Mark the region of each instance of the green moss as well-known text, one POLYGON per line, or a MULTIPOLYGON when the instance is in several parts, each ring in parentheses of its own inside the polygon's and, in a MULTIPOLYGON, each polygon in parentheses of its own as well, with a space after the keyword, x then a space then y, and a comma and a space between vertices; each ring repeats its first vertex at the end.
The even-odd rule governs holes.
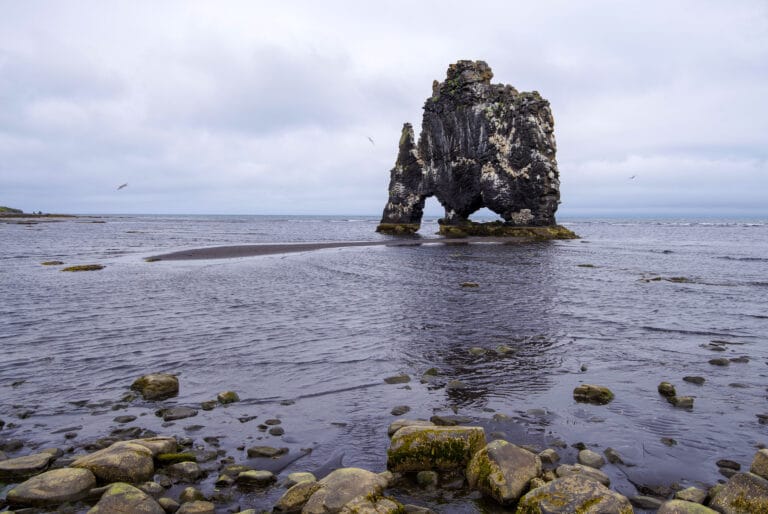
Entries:
POLYGON ((484 444, 484 437, 482 432, 471 433, 468 440, 459 436, 453 437, 440 430, 423 429, 402 435, 397 440, 399 447, 395 449, 390 448, 387 453, 388 457, 387 467, 396 471, 411 471, 441 469, 452 469, 461 468, 467 465, 477 448, 484 444))
POLYGON ((736 497, 728 502, 731 507, 737 511, 750 514, 763 514, 768 512, 768 499, 756 497, 748 497, 741 491, 736 497))
POLYGON ((51 266, 62 265, 65 263, 64 262, 56 260, 51 260, 53 261, 45 261, 41 263, 41 265, 46 266, 51 266))
POLYGON ((100 270, 104 268, 105 266, 97 264, 89 264, 87 265, 79 265, 67 267, 62 269, 61 271, 68 272, 93 271, 100 270))
POLYGON ((421 225, 417 223, 412 224, 402 223, 401 224, 395 223, 381 223, 376 227, 376 232, 391 235, 411 235, 417 232, 421 225))
POLYGON ((598 497, 596 498, 591 498, 587 500, 581 505, 576 507, 575 514, 588 514, 592 508, 602 502, 602 498, 598 497))
POLYGON ((195 454, 188 452, 183 453, 166 453, 158 454, 156 458, 157 462, 162 465, 169 465, 178 463, 183 462, 196 462, 196 458, 195 454))
POLYGON ((0 206, 0 213, 23 214, 23 210, 11 208, 6 206, 0 206))

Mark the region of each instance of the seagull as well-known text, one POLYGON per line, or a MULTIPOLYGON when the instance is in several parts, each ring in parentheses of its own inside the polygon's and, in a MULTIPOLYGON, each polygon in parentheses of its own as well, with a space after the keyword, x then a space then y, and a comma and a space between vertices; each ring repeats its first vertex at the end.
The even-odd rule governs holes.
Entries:
POLYGON ((372 137, 371 136, 367 136, 368 140, 372 143, 371 144, 375 146, 375 143, 372 137))
POLYGON ((628 178, 631 180, 632 180, 636 178, 636 175, 633 175, 628 178))
POLYGON ((119 190, 120 190, 128 186, 128 184, 126 183, 122 184, 116 189, 119 190))

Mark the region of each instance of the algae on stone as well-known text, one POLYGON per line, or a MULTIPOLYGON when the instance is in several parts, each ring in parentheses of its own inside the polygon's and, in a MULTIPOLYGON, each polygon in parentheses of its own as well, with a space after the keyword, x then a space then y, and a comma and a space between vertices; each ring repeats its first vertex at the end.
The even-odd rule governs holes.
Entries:
POLYGON ((485 445, 485 433, 481 427, 468 427, 464 426, 442 427, 407 426, 397 431, 393 436, 388 453, 387 466, 389 470, 396 472, 431 470, 443 470, 462 469, 466 467, 473 455, 485 445))

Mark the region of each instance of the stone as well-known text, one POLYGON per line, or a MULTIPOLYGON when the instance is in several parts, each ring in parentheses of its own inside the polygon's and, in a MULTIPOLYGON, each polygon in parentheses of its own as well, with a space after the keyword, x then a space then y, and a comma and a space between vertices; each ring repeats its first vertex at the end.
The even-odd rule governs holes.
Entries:
POLYGON ((129 423, 136 420, 137 418, 136 416, 130 415, 121 415, 123 416, 118 416, 113 419, 116 423, 122 424, 129 423))
POLYGON ((193 408, 182 406, 178 406, 165 409, 160 409, 156 414, 161 417, 165 422, 189 418, 197 415, 198 411, 193 408))
POLYGON ((137 488, 125 483, 118 482, 111 485, 101 497, 97 504, 87 512, 90 514, 116 514, 121 513, 144 514, 165 514, 164 510, 157 501, 137 488))
POLYGON ((737 462, 732 460, 726 459, 721 459, 716 462, 717 467, 731 469, 737 471, 741 470, 741 465, 737 462))
POLYGON ((582 514, 630 514, 634 511, 627 498, 609 489, 600 483, 583 475, 575 474, 555 479, 544 486, 530 491, 522 497, 518 505, 517 513, 522 514, 567 514, 577 513, 582 514))
POLYGON ((217 397, 218 402, 222 404, 228 404, 238 402, 240 401, 239 395, 233 391, 226 391, 218 394, 217 397))
POLYGON ((132 383, 131 389, 139 392, 145 400, 163 400, 177 395, 179 391, 179 382, 177 377, 173 375, 165 373, 155 373, 141 376, 132 383))
POLYGON ((759 513, 768 512, 768 480, 751 473, 735 473, 728 481, 716 494, 711 500, 709 504, 711 508, 724 514, 730 514, 759 513))
POLYGON ((145 446, 130 442, 118 442, 108 447, 77 459, 72 463, 72 467, 88 469, 96 476, 99 481, 108 483, 115 482, 139 483, 151 480, 154 473, 154 465, 152 452, 145 446))
POLYGON ((41 452, 36 454, 13 458, 0 461, 0 481, 16 482, 40 473, 46 470, 54 458, 49 452, 41 452))
POLYGON ((538 456, 529 451, 503 440, 495 440, 487 445, 473 456, 467 467, 466 474, 470 487, 481 491, 484 495, 489 496, 501 504, 506 505, 518 500, 527 489, 531 480, 539 476, 542 470, 542 464, 538 456))
POLYGON ((140 490, 153 497, 157 499, 165 492, 165 488, 162 487, 159 483, 155 482, 146 482, 137 486, 140 490))
POLYGON ((215 480, 215 487, 218 488, 230 487, 235 483, 235 479, 227 474, 222 474, 215 480))
POLYGON ((291 513, 296 512, 300 512, 304 505, 309 499, 321 486, 317 481, 302 481, 293 485, 283 494, 274 507, 275 511, 291 513))
POLYGON ((473 421, 471 417, 456 415, 448 415, 444 416, 440 415, 434 415, 429 419, 434 425, 439 426, 457 426, 469 423, 473 421))
POLYGON ((596 404, 601 405, 606 404, 613 400, 614 396, 611 390, 604 386, 588 384, 582 384, 574 389, 573 396, 575 401, 580 402, 596 404))
POLYGON ((450 380, 446 385, 445 389, 447 390, 445 391, 456 390, 463 390, 468 388, 468 385, 464 382, 460 380, 450 380))
POLYGON ((672 397, 676 396, 676 390, 673 384, 666 382, 661 382, 658 386, 658 390, 659 394, 665 397, 672 397))
POLYGON ((619 464, 625 464, 621 457, 619 453, 614 449, 609 447, 604 450, 604 454, 608 461, 609 462, 614 465, 619 464))
POLYGON ((388 377, 384 379, 384 382, 388 384, 401 384, 410 382, 411 378, 408 374, 401 374, 394 376, 388 377))
POLYGON ((674 499, 683 500, 683 501, 697 503, 702 504, 706 499, 707 495, 707 491, 705 491, 696 487, 688 487, 688 488, 678 491, 674 494, 674 499))
MULTIPOLYGON (((380 496, 387 481, 375 473, 358 468, 342 468, 334 471, 317 483, 320 487, 311 496, 302 509, 302 514, 323 514, 340 512, 345 505, 357 497, 370 495, 380 496)), ((301 483, 294 487, 302 486, 301 483)))
POLYGON ((150 437, 152 438, 134 439, 125 442, 141 445, 150 450, 153 456, 157 457, 162 454, 172 454, 176 452, 178 445, 176 440, 172 437, 150 437))
POLYGON ((640 509, 649 510, 657 510, 665 501, 654 497, 642 495, 638 495, 630 498, 632 505, 640 509))
POLYGON ((768 479, 768 449, 760 449, 755 455, 751 464, 750 472, 759 476, 765 479, 768 479))
POLYGON ((205 495, 198 489, 194 487, 185 487, 179 495, 179 500, 182 504, 195 501, 202 501, 206 500, 205 495))
POLYGON ((367 496, 358 496, 346 504, 340 511, 341 514, 401 514, 405 508, 397 500, 388 497, 365 495, 367 496))
POLYGON ((574 475, 583 475, 606 486, 606 487, 610 485, 610 478, 600 470, 578 464, 568 465, 570 464, 564 464, 557 467, 555 471, 557 477, 564 477, 574 475))
POLYGON ((307 472, 294 472, 287 475, 284 485, 288 488, 301 482, 313 482, 317 480, 314 474, 307 472))
POLYGON ((280 436, 284 434, 285 433, 285 429, 279 426, 272 426, 268 431, 269 434, 273 436, 280 436))
POLYGON ((538 455, 540 459, 543 464, 554 464, 560 460, 560 456, 554 449, 548 448, 539 453, 538 455))
POLYGON ((704 384, 705 380, 705 378, 700 376, 684 376, 682 380, 686 382, 691 383, 696 385, 700 385, 704 384))
POLYGON ((581 464, 593 468, 598 469, 605 465, 606 461, 603 457, 595 452, 588 449, 583 450, 579 451, 577 460, 581 464))
POLYGON ((399 405, 401 406, 397 406, 393 407, 390 413, 394 416, 401 416, 405 414, 411 410, 410 406, 404 405, 399 405))
POLYGON ((437 485, 439 478, 437 472, 433 471, 419 471, 416 476, 416 480, 419 485, 423 487, 433 487, 437 485))
POLYGON ((709 364, 716 366, 727 366, 730 364, 730 360, 726 358, 715 358, 708 360, 709 364))
MULTIPOLYGON (((198 460, 196 454, 189 452, 184 452, 180 453, 162 453, 155 456, 156 461, 160 465, 168 465, 175 464, 183 462, 195 462, 198 460)), ((216 455, 214 451, 214 459, 216 455)))
POLYGON ((186 461, 170 465, 165 467, 165 473, 169 476, 188 482, 194 482, 203 476, 203 472, 200 467, 196 462, 186 461))
POLYGON ((449 470, 465 468, 474 454, 485 446, 485 433, 481 427, 433 427, 407 426, 397 431, 392 437, 390 447, 387 453, 387 467, 390 471, 397 472, 432 470, 449 470))
POLYGON ((694 398, 689 396, 675 396, 667 398, 669 403, 676 407, 681 408, 692 409, 694 402, 694 398))
POLYGON ((194 501, 192 502, 183 503, 180 507, 176 512, 176 514, 215 514, 215 504, 207 501, 194 501))
POLYGON ((160 505, 165 511, 167 513, 171 514, 177 512, 180 507, 179 503, 172 499, 167 497, 164 497, 157 500, 160 505))
POLYGON ((62 468, 45 472, 29 479, 10 490, 7 494, 7 502, 13 506, 45 507, 57 505, 67 502, 76 502, 86 497, 92 488, 96 487, 96 478, 90 471, 83 469, 62 468))
POLYGON ((289 452, 289 448, 278 448, 267 446, 255 446, 247 449, 247 456, 250 458, 260 457, 267 458, 276 458, 289 452))
POLYGON ((697 503, 691 502, 678 499, 667 501, 660 506, 656 514, 719 514, 714 510, 697 503))
POLYGON ((203 401, 201 404, 201 409, 205 411, 210 411, 216 408, 219 403, 215 400, 206 400, 208 401, 203 401))
POLYGON ((434 84, 432 95, 425 103, 421 134, 417 145, 411 123, 406 123, 402 129, 397 160, 390 173, 389 196, 377 231, 396 234, 413 233, 419 229, 426 199, 434 195, 445 208, 446 213, 441 225, 441 233, 448 234, 442 227, 469 227, 468 217, 483 206, 500 215, 508 226, 550 226, 555 224, 555 213, 559 200, 559 174, 555 157, 554 123, 548 101, 535 92, 519 92, 511 86, 491 83, 493 72, 484 61, 461 60, 449 66, 444 82, 434 84))
POLYGON ((277 480, 275 476, 272 472, 264 470, 250 470, 238 474, 236 481, 238 485, 247 486, 266 486, 277 480))

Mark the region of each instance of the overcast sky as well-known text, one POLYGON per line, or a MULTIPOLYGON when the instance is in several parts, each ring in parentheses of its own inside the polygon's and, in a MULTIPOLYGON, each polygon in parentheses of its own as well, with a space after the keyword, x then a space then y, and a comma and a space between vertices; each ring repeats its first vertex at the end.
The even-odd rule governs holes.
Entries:
MULTIPOLYGON (((299 1, 154 2, 0 0, 0 204, 32 211, 87 213, 380 214, 387 199, 387 186, 403 121, 411 121, 419 131, 424 100, 431 95, 431 80, 444 78, 447 65, 460 59, 483 59, 493 68, 495 82, 510 83, 520 90, 537 90, 550 101, 555 120, 562 199, 559 215, 638 214, 768 215, 768 4, 765 0, 711 1, 425 1, 421 2, 299 1)), ((431 213, 440 214, 435 200, 427 204, 431 213)))

